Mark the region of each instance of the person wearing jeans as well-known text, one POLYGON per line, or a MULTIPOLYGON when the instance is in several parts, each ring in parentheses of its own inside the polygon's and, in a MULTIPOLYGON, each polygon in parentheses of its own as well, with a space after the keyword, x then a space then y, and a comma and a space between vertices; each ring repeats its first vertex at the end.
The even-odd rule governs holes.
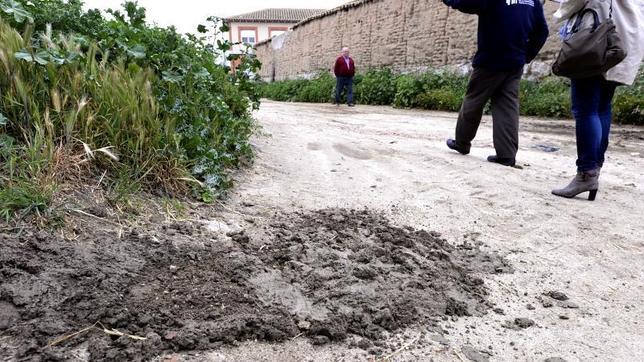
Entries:
POLYGON ((612 119, 612 100, 618 83, 607 81, 601 77, 596 77, 571 81, 572 110, 576 123, 576 133, 578 153, 577 168, 583 172, 591 171, 602 167, 605 160, 605 155, 609 142, 609 136, 612 119))
MULTIPOLYGON (((619 0, 563 0, 555 16, 560 21, 570 20, 562 30, 563 37, 567 33, 566 28, 576 20, 575 15, 586 5, 597 12, 601 21, 612 17, 627 52, 627 58, 604 75, 583 79, 571 79, 572 112, 576 122, 577 156, 577 174, 566 187, 551 191, 555 195, 568 198, 572 198, 582 193, 589 192, 589 200, 595 200, 599 187, 600 172, 605 163, 605 156, 609 143, 609 138, 612 119, 612 101, 617 85, 631 85, 637 76, 644 54, 644 1, 619 0)), ((584 20, 584 26, 592 26, 593 19, 589 18, 584 20)))
POLYGON ((337 76, 336 79, 335 105, 340 105, 342 97, 342 94, 346 91, 347 101, 349 106, 353 106, 353 77, 337 76))
POLYGON ((336 78, 335 104, 339 105, 341 101, 341 96, 346 88, 348 105, 353 107, 353 80, 356 70, 354 61, 350 56, 349 48, 343 47, 341 56, 338 57, 334 65, 333 72, 336 78))
POLYGON ((515 166, 519 142, 519 86, 525 64, 530 63, 537 55, 547 40, 549 32, 540 0, 505 1, 501 0, 442 0, 446 5, 465 13, 479 15, 478 34, 478 49, 473 61, 474 68, 458 118, 455 135, 455 139, 447 139, 447 147, 462 154, 469 154, 472 142, 478 130, 485 105, 491 100, 491 109, 493 121, 493 137, 496 154, 488 157, 488 161, 508 166, 515 166))

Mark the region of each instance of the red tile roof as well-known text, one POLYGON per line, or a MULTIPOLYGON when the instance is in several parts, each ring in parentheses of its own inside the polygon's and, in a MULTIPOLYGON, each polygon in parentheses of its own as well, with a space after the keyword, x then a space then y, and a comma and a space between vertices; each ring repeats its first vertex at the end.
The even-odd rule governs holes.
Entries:
POLYGON ((297 23, 306 19, 320 14, 326 11, 325 9, 305 9, 283 8, 269 8, 271 9, 266 9, 239 15, 229 17, 225 19, 228 23, 235 22, 281 23, 297 23))

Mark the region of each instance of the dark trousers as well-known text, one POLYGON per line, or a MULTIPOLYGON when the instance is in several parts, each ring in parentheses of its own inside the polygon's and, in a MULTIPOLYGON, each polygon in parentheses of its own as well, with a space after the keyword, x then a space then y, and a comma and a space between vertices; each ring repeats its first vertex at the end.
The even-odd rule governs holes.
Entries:
POLYGON ((347 89, 347 96, 348 104, 353 104, 353 77, 342 77, 338 76, 336 79, 335 103, 338 104, 341 102, 341 97, 343 92, 346 87, 347 89))
POLYGON ((617 84, 605 80, 601 77, 585 79, 571 81, 572 110, 576 123, 576 131, 578 158, 577 162, 578 170, 583 172, 593 170, 603 166, 605 155, 609 142, 609 137, 612 119, 612 101, 617 84))
POLYGON ((523 69, 508 71, 494 71, 476 67, 471 75, 464 101, 459 114, 456 130, 456 142, 458 147, 469 152, 472 141, 475 137, 479 127, 485 106, 490 99, 493 122, 493 139, 497 157, 504 159, 515 159, 519 143, 518 139, 519 119, 519 87, 523 69))

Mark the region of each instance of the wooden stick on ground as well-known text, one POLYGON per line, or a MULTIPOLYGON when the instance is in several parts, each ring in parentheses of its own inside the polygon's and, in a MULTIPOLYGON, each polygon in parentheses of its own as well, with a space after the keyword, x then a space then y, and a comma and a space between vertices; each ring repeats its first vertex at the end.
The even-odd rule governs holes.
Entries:
POLYGON ((113 329, 108 329, 99 321, 93 324, 93 325, 71 334, 63 336, 52 341, 46 346, 50 348, 69 340, 74 338, 86 332, 88 332, 94 329, 101 331, 108 335, 121 336, 125 336, 129 338, 134 340, 141 341, 147 340, 147 338, 133 335, 126 334, 117 330, 113 329))
POLYGON ((48 343, 47 347, 52 347, 58 344, 62 343, 75 337, 81 334, 89 331, 95 328, 98 323, 98 321, 91 326, 76 332, 56 339, 48 343))
POLYGON ((389 361, 394 357, 410 347, 416 343, 417 343, 421 336, 422 335, 419 335, 413 340, 409 343, 403 346, 397 350, 385 357, 384 357, 383 361, 389 361))
POLYGON ((110 220, 96 216, 78 209, 70 209, 68 210, 88 217, 89 217, 106 222, 115 226, 121 227, 122 229, 123 225, 120 224, 110 220))

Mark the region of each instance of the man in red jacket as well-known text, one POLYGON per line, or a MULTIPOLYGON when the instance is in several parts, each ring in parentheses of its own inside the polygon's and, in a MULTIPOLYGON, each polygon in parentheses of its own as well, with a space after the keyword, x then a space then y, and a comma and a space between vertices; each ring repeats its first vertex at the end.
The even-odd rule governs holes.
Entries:
POLYGON ((341 56, 337 58, 333 70, 336 77, 336 83, 335 104, 340 105, 341 96, 345 88, 347 88, 347 94, 348 104, 351 108, 353 105, 353 78, 355 75, 355 64, 353 59, 349 55, 349 48, 343 47, 341 56))

